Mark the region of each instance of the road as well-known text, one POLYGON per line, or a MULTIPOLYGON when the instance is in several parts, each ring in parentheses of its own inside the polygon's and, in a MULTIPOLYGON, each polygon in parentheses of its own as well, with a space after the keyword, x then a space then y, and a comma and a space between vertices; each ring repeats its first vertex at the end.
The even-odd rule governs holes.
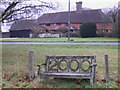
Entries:
POLYGON ((5 45, 3 44, 10 45, 113 45, 117 46, 120 45, 120 42, 0 42, 0 44, 1 44, 5 45))

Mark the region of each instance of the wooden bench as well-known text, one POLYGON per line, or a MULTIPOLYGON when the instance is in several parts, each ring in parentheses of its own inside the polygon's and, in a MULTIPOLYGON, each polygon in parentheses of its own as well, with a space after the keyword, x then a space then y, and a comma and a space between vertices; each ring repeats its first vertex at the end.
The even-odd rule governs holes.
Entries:
POLYGON ((96 56, 46 56, 46 62, 44 64, 38 65, 37 64, 38 68, 38 72, 37 73, 39 82, 41 79, 41 77, 46 77, 61 78, 73 78, 84 79, 88 79, 90 80, 90 84, 94 84, 94 83, 96 80, 96 56), (41 65, 44 65, 44 70, 42 73, 41 70, 41 65))

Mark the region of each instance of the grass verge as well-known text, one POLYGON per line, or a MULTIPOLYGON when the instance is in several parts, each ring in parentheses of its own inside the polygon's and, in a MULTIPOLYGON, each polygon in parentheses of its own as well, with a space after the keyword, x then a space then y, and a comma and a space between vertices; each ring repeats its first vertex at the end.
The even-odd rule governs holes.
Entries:
MULTIPOLYGON (((9 39, 2 39, 3 42, 11 42, 9 41, 18 42, 16 41, 23 42, 28 42, 26 41, 31 42, 68 42, 68 38, 18 38, 14 39, 16 38, 12 39, 13 38, 9 39)), ((71 40, 69 41, 74 42, 118 42, 118 38, 107 38, 103 37, 105 38, 71 38, 71 40)))
POLYGON ((43 88, 47 87, 48 88, 52 87, 59 88, 80 88, 78 87, 85 88, 89 88, 91 87, 88 82, 84 81, 74 80, 64 80, 60 79, 54 80, 52 79, 44 80, 40 83, 36 83, 36 78, 35 81, 31 82, 28 81, 28 78, 26 74, 29 72, 27 72, 28 62, 28 54, 29 50, 33 50, 34 51, 35 59, 35 66, 34 64, 35 70, 35 74, 37 71, 37 64, 45 62, 45 56, 48 55, 96 55, 97 59, 97 74, 96 72, 97 78, 97 83, 92 87, 95 88, 114 88, 118 87, 117 79, 118 77, 118 47, 116 46, 101 46, 93 45, 95 46, 85 45, 87 46, 79 45, 3 45, 2 48, 2 73, 3 79, 2 77, 3 83, 3 87, 6 88, 4 87, 12 88, 10 87, 16 88, 20 87, 25 88, 43 88), (105 54, 109 55, 109 59, 110 75, 110 82, 106 84, 104 81, 104 56, 105 54))

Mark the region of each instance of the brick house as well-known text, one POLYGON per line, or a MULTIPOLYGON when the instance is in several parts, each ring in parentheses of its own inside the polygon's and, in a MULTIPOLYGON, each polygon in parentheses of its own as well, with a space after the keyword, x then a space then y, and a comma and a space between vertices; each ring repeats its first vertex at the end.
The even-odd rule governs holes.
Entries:
POLYGON ((88 22, 92 22, 96 23, 97 29, 98 32, 100 30, 108 32, 109 34, 112 30, 112 23, 107 16, 103 13, 101 9, 92 9, 86 10, 82 8, 82 2, 76 2, 76 11, 70 11, 70 13, 68 11, 64 12, 48 13, 44 14, 38 18, 38 22, 40 26, 41 25, 45 27, 46 29, 56 31, 58 28, 63 27, 68 28, 68 23, 70 20, 70 28, 73 28, 80 29, 80 27, 83 23, 88 22), (69 19, 69 14, 70 14, 70 18, 69 19))

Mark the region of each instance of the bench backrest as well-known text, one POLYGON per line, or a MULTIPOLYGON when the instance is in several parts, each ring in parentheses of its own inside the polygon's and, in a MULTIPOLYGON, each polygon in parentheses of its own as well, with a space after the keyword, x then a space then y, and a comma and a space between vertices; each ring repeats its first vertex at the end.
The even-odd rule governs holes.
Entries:
POLYGON ((71 72, 78 73, 90 73, 94 70, 92 70, 92 66, 90 66, 94 63, 96 63, 96 56, 46 56, 46 61, 45 72, 65 72, 69 73, 67 72, 73 73, 71 72))

